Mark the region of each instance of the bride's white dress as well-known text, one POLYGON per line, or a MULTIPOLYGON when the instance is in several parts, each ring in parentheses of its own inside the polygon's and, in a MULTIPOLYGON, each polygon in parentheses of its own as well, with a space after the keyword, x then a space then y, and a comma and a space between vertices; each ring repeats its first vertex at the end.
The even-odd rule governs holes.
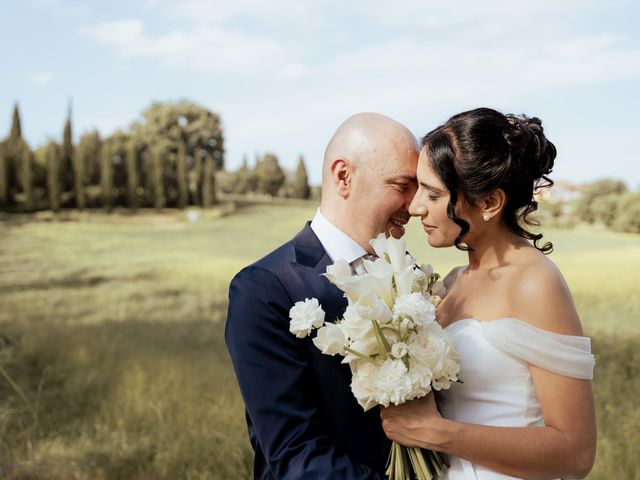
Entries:
MULTIPOLYGON (((455 383, 450 390, 440 392, 438 399, 439 410, 445 418, 468 423, 506 427, 544 426, 542 411, 529 370, 529 364, 567 376, 583 379, 592 379, 594 362, 588 337, 562 335, 540 329, 517 319, 507 318, 497 320, 483 321, 472 319, 459 320, 446 327, 456 346, 460 357, 460 379, 465 383, 455 383)), ((451 467, 441 476, 439 480, 505 480, 514 478, 491 470, 458 457, 450 457, 451 467)))

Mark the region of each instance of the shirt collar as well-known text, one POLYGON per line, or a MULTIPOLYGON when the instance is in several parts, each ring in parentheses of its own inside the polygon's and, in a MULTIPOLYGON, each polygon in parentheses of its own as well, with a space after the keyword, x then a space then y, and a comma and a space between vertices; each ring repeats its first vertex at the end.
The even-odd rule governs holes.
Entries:
POLYGON ((351 263, 355 260, 367 254, 366 250, 354 240, 333 224, 321 213, 320 209, 318 209, 310 225, 311 228, 318 238, 323 247, 333 262, 339 259, 344 259, 347 263, 351 263))

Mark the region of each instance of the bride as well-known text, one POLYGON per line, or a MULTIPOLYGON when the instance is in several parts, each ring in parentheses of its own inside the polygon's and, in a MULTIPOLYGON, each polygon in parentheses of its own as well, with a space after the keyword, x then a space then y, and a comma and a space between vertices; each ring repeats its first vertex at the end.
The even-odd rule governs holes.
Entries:
POLYGON ((539 244, 542 236, 526 229, 532 222, 526 217, 537 208, 533 196, 535 189, 553 184, 548 178, 556 153, 554 145, 546 139, 539 119, 502 114, 485 107, 456 115, 423 138, 418 168, 419 187, 409 212, 420 217, 431 247, 455 246, 468 252, 469 265, 455 269, 445 278, 448 293, 438 307, 437 319, 452 337, 459 351, 462 383, 454 384, 450 390, 439 392, 436 405, 433 395, 382 411, 383 427, 389 438, 407 446, 416 446, 448 453, 451 466, 440 480, 529 478, 548 479, 585 477, 595 462, 596 428, 591 382, 594 362, 589 338, 582 336, 582 328, 567 286, 556 266, 545 255, 553 249, 551 243, 539 244))

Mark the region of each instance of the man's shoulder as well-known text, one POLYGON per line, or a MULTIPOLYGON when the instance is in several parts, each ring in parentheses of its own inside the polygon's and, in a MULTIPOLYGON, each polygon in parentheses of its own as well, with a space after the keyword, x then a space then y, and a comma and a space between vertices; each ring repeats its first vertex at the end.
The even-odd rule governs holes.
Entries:
POLYGON ((276 248, 266 255, 240 270, 233 279, 242 278, 256 273, 271 276, 281 277, 291 271, 292 266, 297 260, 296 245, 301 243, 305 238, 313 235, 308 223, 300 232, 288 241, 276 248))
POLYGON ((268 272, 274 275, 279 275, 284 269, 291 268, 289 267, 295 260, 295 247, 292 239, 281 245, 258 260, 244 267, 237 275, 249 272, 261 271, 268 272))

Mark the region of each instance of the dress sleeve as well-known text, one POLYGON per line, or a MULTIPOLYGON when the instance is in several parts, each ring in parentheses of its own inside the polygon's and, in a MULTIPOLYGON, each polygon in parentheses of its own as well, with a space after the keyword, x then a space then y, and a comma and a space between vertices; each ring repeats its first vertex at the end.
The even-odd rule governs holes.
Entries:
POLYGON ((579 379, 592 379, 595 360, 591 352, 591 342, 589 337, 564 335, 540 329, 520 320, 511 318, 483 322, 483 336, 495 347, 539 367, 562 375, 579 379))

